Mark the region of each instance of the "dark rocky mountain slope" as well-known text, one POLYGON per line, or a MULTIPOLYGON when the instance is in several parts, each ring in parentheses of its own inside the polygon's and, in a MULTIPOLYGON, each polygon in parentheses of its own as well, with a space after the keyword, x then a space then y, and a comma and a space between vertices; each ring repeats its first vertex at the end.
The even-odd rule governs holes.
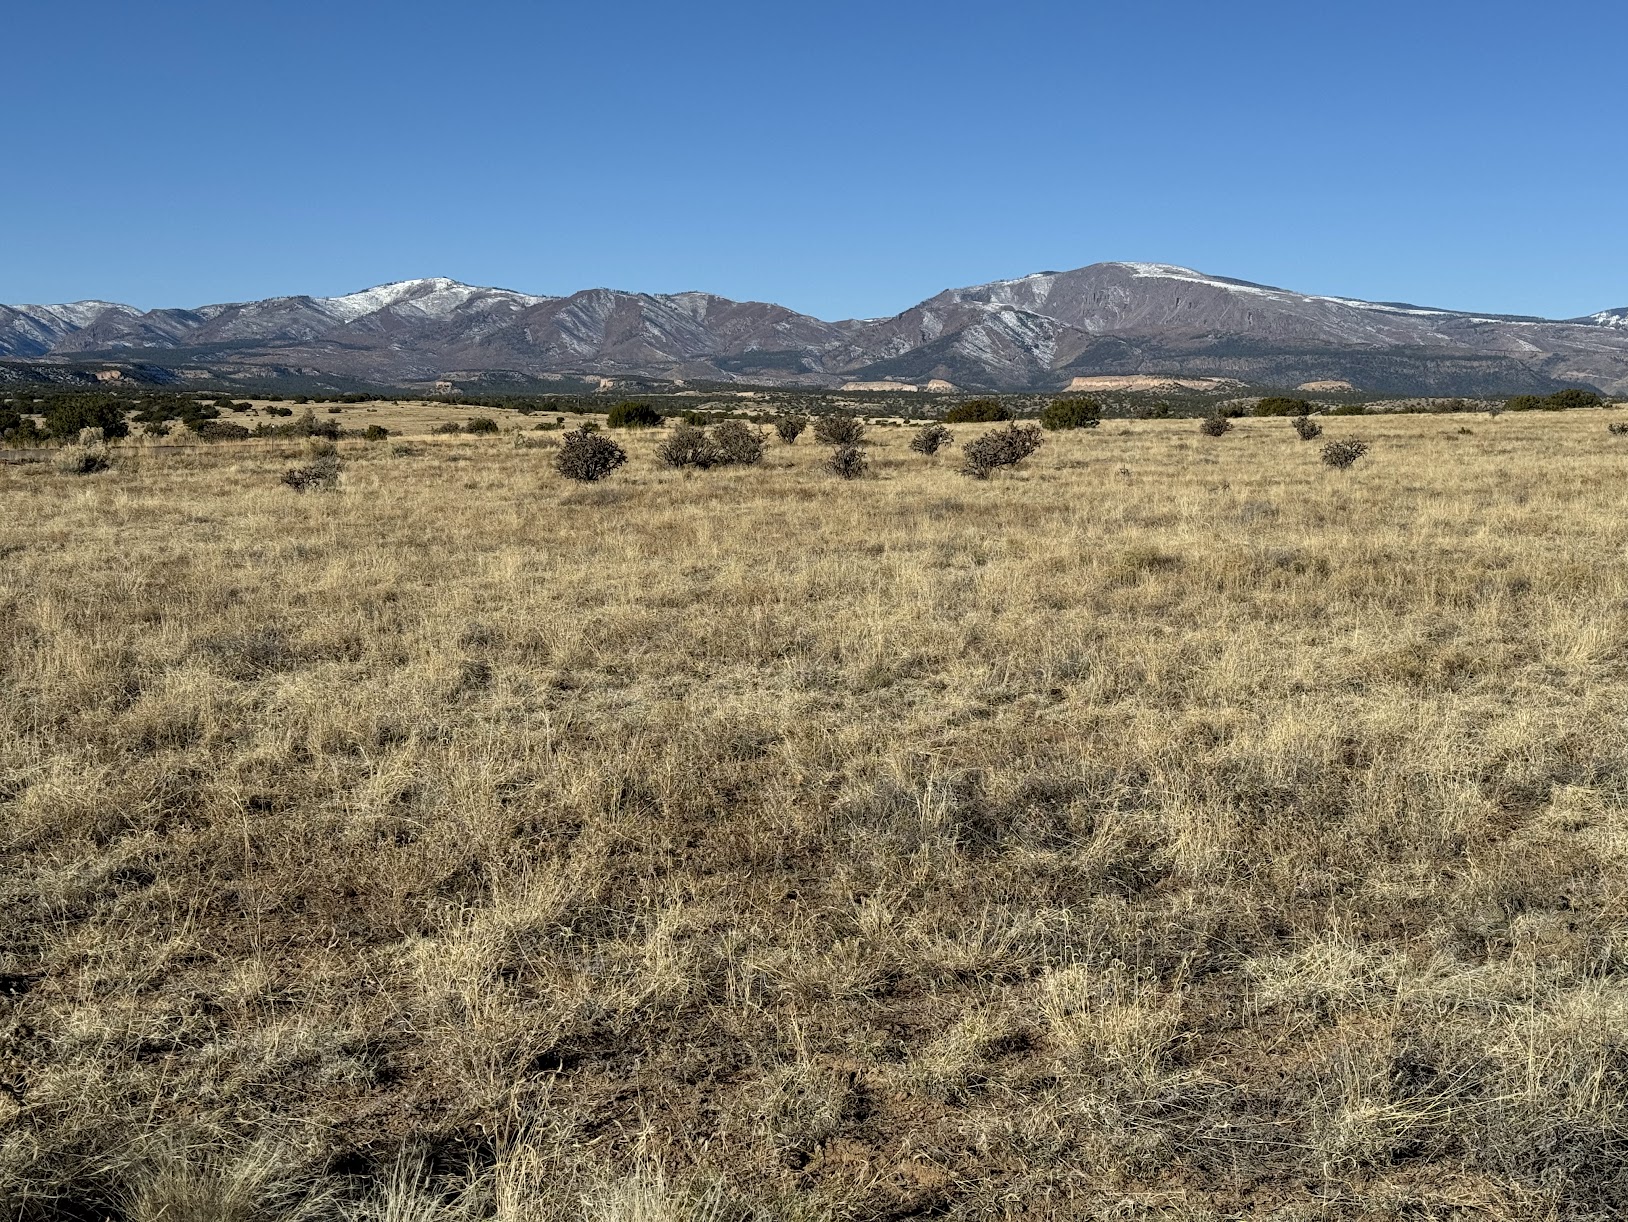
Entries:
POLYGON ((238 375, 292 371, 396 384, 488 371, 533 376, 564 373, 831 385, 847 380, 948 381, 973 390, 1059 390, 1079 375, 1222 376, 1274 387, 1337 379, 1379 393, 1506 394, 1583 384, 1616 394, 1628 393, 1628 307, 1564 321, 1470 313, 1304 294, 1160 264, 1107 263, 946 291, 891 318, 826 322, 770 303, 738 302, 699 292, 656 295, 597 289, 551 298, 433 278, 399 282, 336 298, 294 297, 149 312, 107 302, 0 307, 0 357, 46 363, 102 359, 231 369, 238 375))

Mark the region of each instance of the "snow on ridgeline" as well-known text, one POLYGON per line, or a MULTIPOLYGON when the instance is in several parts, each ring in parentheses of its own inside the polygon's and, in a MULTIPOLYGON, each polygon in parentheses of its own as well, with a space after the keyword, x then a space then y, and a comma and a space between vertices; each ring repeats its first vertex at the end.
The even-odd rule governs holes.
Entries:
POLYGON ((321 308, 348 323, 384 309, 430 319, 448 319, 477 298, 487 298, 491 306, 508 305, 514 308, 524 308, 550 299, 504 289, 476 287, 446 278, 435 277, 388 283, 343 296, 314 299, 321 308))

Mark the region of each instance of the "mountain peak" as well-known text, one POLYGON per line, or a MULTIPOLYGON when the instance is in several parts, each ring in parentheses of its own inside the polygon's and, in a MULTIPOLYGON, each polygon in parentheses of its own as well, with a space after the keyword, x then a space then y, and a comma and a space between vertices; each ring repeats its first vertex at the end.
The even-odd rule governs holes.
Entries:
POLYGON ((348 322, 382 310, 398 308, 423 317, 440 318, 450 317, 477 297, 488 296, 500 301, 521 305, 535 304, 549 299, 524 294, 511 290, 473 286, 446 277, 429 277, 387 283, 342 296, 317 299, 327 311, 348 322))

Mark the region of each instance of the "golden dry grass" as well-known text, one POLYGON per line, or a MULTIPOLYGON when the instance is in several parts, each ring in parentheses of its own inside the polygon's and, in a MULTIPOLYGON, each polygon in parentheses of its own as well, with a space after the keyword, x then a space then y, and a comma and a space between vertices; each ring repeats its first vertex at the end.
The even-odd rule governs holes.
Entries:
POLYGON ((824 474, 808 438, 756 468, 685 474, 658 469, 649 433, 628 438, 633 461, 603 486, 565 486, 540 450, 491 439, 345 447, 341 491, 299 496, 276 484, 296 445, 121 455, 113 472, 76 478, 43 465, 0 468, 0 1196, 21 1219, 665 1222, 768 1218, 1606 1218, 1628 1192, 1628 725, 1628 448, 1592 413, 1516 417, 1329 419, 1327 436, 1366 436, 1375 449, 1348 475, 1326 470, 1283 421, 1251 420, 1213 441, 1187 421, 1124 423, 1050 439, 1025 467, 978 484, 906 450, 907 431, 873 430, 873 479, 844 485, 824 474))

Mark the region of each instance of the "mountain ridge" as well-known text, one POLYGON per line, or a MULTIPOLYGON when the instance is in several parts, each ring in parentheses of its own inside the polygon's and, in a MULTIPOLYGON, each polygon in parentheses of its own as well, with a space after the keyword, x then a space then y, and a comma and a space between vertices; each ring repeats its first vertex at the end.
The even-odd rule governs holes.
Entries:
POLYGON ((738 301, 697 290, 659 295, 598 287, 556 297, 431 277, 392 282, 333 297, 299 295, 151 311, 104 301, 0 307, 0 357, 28 362, 139 359, 229 367, 240 378, 288 371, 406 385, 456 374, 611 375, 827 386, 850 380, 948 381, 975 390, 1056 390, 1078 375, 1228 376, 1267 386, 1337 379, 1377 392, 1514 393, 1582 383, 1610 393, 1628 393, 1628 306, 1567 320, 1468 312, 1299 292, 1164 263, 1110 262, 944 290, 890 317, 826 321, 770 302, 738 301))

